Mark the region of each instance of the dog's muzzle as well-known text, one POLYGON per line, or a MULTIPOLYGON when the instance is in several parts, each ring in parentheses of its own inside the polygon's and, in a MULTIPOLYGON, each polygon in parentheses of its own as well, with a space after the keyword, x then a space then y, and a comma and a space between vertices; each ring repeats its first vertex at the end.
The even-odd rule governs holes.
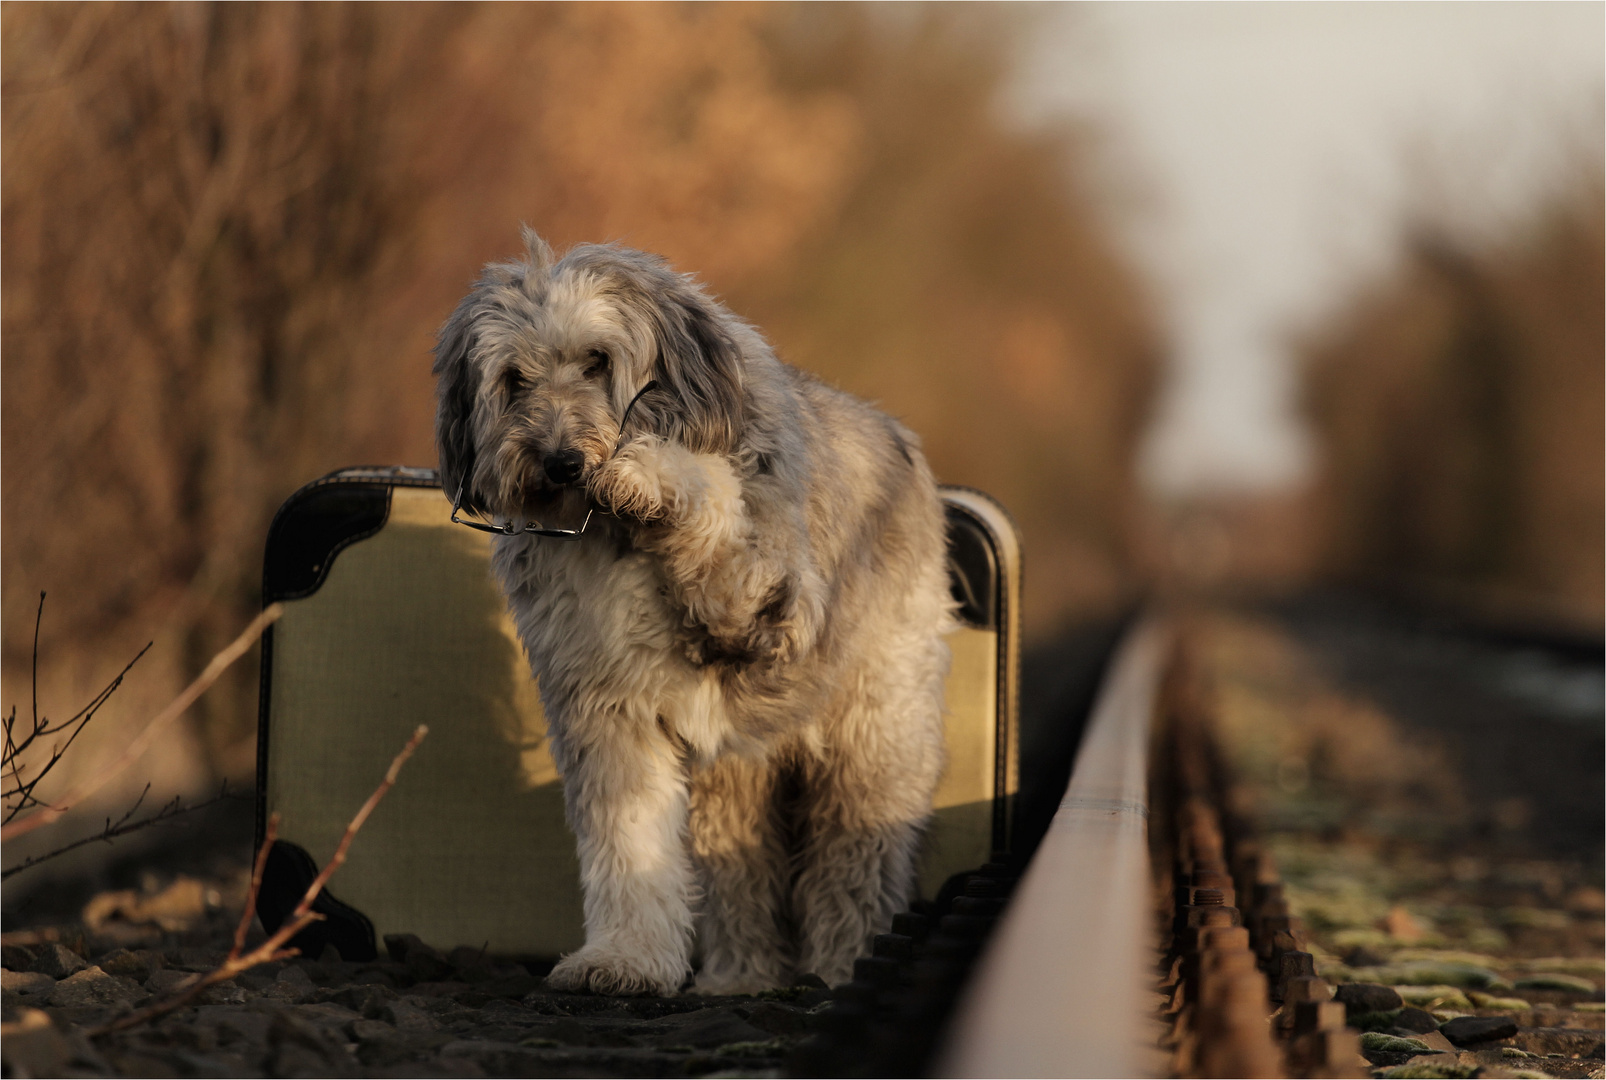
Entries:
POLYGON ((575 483, 580 477, 585 462, 581 451, 574 449, 565 449, 545 456, 542 463, 544 471, 549 480, 558 485, 565 486, 575 483))

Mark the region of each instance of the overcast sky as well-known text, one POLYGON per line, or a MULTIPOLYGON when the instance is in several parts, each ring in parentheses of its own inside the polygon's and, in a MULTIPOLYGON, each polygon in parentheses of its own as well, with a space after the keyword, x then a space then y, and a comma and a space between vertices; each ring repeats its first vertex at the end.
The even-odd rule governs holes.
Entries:
POLYGON ((1557 174, 1557 161, 1581 143, 1598 151, 1606 64, 1606 3, 1159 3, 1120 2, 1065 5, 1046 11, 1023 64, 1012 106, 1031 120, 1063 112, 1092 117, 1107 137, 1098 176, 1119 213, 1134 256, 1160 287, 1174 349, 1172 378, 1143 459, 1144 478, 1161 494, 1286 487, 1308 474, 1311 450, 1292 408, 1296 386, 1287 343, 1292 332, 1311 323, 1366 274, 1386 265, 1408 212, 1446 215, 1485 229, 1525 204, 1557 174))

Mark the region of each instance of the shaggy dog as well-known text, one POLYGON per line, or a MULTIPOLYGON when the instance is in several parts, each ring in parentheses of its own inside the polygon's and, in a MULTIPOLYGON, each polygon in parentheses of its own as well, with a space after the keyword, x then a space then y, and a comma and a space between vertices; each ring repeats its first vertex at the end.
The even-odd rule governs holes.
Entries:
POLYGON ((812 971, 833 985, 851 978, 852 960, 910 899, 919 845, 943 763, 942 697, 951 615, 942 506, 916 437, 893 418, 779 361, 759 333, 657 257, 614 245, 579 245, 561 258, 527 229, 525 260, 489 266, 442 329, 434 355, 439 394, 437 437, 445 492, 500 527, 492 561, 538 683, 579 853, 587 941, 552 970, 551 986, 613 994, 677 992, 688 974, 694 928, 703 960, 694 989, 709 993, 755 992, 812 971))

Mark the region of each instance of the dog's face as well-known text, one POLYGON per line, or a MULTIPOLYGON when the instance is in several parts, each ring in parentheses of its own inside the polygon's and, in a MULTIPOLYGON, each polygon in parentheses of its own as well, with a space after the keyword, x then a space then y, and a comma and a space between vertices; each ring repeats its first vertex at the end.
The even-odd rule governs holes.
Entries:
POLYGON ((462 491, 462 507, 504 518, 538 519, 562 512, 562 503, 579 504, 587 477, 613 453, 623 435, 651 431, 704 452, 728 452, 739 438, 742 422, 741 357, 728 329, 732 317, 691 281, 669 270, 657 257, 613 246, 583 245, 556 262, 548 245, 526 230, 526 259, 489 267, 443 328, 435 351, 439 401, 436 430, 444 489, 450 498, 462 491), (633 398, 651 381, 659 383, 631 410, 628 433, 620 425, 633 398))

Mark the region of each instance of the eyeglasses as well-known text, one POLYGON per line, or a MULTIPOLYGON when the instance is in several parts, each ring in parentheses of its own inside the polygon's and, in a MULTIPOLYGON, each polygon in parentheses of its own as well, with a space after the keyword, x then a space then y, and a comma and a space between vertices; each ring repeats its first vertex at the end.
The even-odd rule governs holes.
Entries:
MULTIPOLYGON (((595 511, 588 507, 586 516, 579 529, 546 529, 533 521, 518 529, 511 521, 501 525, 463 519, 459 517, 467 477, 465 473, 454 499, 450 520, 455 524, 463 525, 482 532, 509 536, 527 534, 569 541, 578 541, 584 534, 595 511)), ((621 419, 620 426, 621 434, 613 452, 617 454, 625 441, 624 428, 634 407, 644 395, 658 386, 656 380, 650 380, 630 401, 621 419)))

